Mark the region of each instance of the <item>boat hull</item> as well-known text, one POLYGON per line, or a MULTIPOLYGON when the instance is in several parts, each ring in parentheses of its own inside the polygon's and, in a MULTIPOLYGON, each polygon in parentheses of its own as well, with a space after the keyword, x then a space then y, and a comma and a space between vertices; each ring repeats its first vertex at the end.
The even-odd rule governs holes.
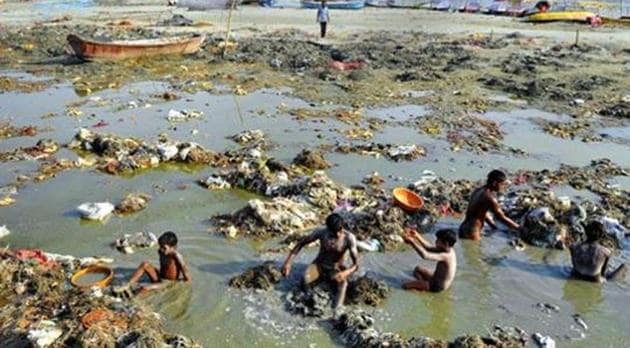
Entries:
MULTIPOLYGON (((328 1, 327 5, 329 9, 346 10, 356 10, 361 9, 365 7, 365 0, 352 0, 350 1, 328 1)), ((307 0, 302 0, 302 7, 312 9, 316 9, 320 7, 321 1, 307 0)))
POLYGON ((538 23, 559 21, 576 22, 590 22, 591 18, 597 17, 594 13, 585 11, 560 11, 558 12, 544 12, 532 14, 528 16, 526 20, 529 22, 538 22, 538 23))
POLYGON ((181 55, 192 54, 199 50, 205 38, 204 36, 181 39, 165 40, 152 40, 121 42, 102 42, 86 40, 72 34, 67 37, 67 41, 77 57, 87 60, 94 60, 98 59, 107 60, 116 60, 161 55, 173 55, 177 54, 181 55))

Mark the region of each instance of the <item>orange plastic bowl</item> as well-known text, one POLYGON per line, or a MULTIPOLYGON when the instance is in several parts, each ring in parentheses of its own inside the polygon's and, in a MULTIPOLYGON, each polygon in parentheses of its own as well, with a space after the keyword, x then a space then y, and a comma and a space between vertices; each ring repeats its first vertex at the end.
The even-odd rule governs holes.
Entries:
POLYGON ((78 288, 90 288, 94 287, 103 288, 107 287, 111 282, 113 278, 113 270, 107 266, 101 265, 93 265, 82 269, 77 272, 72 276, 70 281, 72 285, 78 288), (81 282, 80 279, 81 278, 88 275, 96 275, 94 274, 100 275, 100 277, 91 282, 81 282))
POLYGON ((395 203, 407 212, 411 213, 419 211, 423 206, 423 201, 421 197, 412 191, 402 187, 398 187, 393 190, 393 195, 395 203))

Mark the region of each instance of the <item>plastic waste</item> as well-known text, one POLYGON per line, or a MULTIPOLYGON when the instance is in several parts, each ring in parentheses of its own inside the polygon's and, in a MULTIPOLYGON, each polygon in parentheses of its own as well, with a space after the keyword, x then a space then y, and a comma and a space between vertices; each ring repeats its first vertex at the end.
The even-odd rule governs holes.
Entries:
POLYGON ((221 177, 216 175, 210 175, 206 180, 202 182, 203 186, 204 186, 209 189, 217 190, 220 189, 230 189, 231 187, 230 183, 229 183, 221 177))
POLYGON ((117 239, 113 244, 117 250, 126 254, 130 254, 134 253, 136 249, 152 248, 157 245, 158 239, 153 233, 144 231, 146 232, 140 232, 132 235, 130 234, 126 234, 121 238, 117 239))
POLYGON ((423 186, 433 182, 437 180, 437 175, 433 172, 429 170, 424 170, 419 180, 414 183, 414 187, 419 188, 423 187, 423 186))
POLYGON ((375 252, 380 250, 382 246, 381 245, 379 241, 375 239, 371 239, 373 240, 365 241, 357 241, 357 247, 362 250, 364 251, 371 252, 375 252))
POLYGON ((608 217, 603 217, 599 220, 604 226, 607 233, 615 237, 619 243, 625 249, 629 243, 626 236, 630 233, 630 231, 625 227, 616 219, 608 217))
POLYGON ((158 152, 159 150, 160 156, 164 161, 168 161, 172 159, 178 154, 178 147, 172 144, 168 144, 164 143, 166 144, 161 144, 157 146, 158 152))
POLYGON ((42 348, 47 347, 54 343, 62 334, 62 330, 58 328, 55 322, 47 320, 42 320, 37 324, 36 328, 28 331, 27 337, 35 347, 40 347, 42 348))
POLYGON ((103 202, 101 203, 84 203, 80 205, 77 209, 83 218, 89 220, 102 221, 110 215, 115 209, 114 205, 108 202, 103 202))
POLYGON ((172 109, 168 112, 167 119, 170 122, 184 122, 193 119, 197 119, 202 117, 204 112, 192 110, 183 110, 179 111, 172 109))
POLYGON ((533 336, 534 339, 539 346, 539 347, 544 348, 555 348, 556 344, 554 340, 549 336, 545 336, 539 333, 535 333, 533 336))
POLYGON ((4 226, 0 226, 0 239, 6 237, 6 236, 10 235, 10 231, 6 228, 6 225, 2 225, 4 226))

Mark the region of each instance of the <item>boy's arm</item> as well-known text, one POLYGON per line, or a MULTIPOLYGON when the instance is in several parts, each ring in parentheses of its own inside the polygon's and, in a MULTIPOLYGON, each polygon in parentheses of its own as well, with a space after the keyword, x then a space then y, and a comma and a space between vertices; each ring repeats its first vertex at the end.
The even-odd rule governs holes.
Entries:
POLYGON ((192 279, 190 272, 186 263, 181 255, 182 254, 176 253, 176 259, 178 266, 181 271, 183 278, 184 282, 190 282, 192 279))
POLYGON ((412 234, 415 239, 426 251, 433 252, 439 252, 434 245, 427 241, 422 234, 418 233, 416 230, 412 229, 408 229, 407 231, 412 234))
POLYGON ((505 224, 512 229, 517 230, 520 228, 519 224, 518 224, 508 217, 507 217, 494 197, 492 197, 491 200, 491 209, 496 218, 497 218, 505 224))
POLYGON ((285 261, 282 268, 282 272, 285 277, 289 275, 291 266, 293 259, 301 250, 305 246, 315 241, 320 238, 321 234, 321 230, 316 230, 310 234, 300 240, 290 252, 285 261))
POLYGON ((447 260, 447 254, 443 252, 434 252, 426 250, 424 247, 413 239, 406 239, 406 242, 411 245, 422 258, 426 260, 436 261, 439 262, 447 260))

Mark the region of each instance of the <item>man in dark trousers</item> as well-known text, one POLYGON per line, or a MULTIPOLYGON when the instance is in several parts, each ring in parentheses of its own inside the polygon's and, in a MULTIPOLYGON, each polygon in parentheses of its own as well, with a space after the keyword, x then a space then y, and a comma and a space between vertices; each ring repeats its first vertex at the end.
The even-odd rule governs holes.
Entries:
POLYGON ((321 38, 325 38, 326 34, 327 26, 328 23, 330 18, 329 15, 329 9, 328 9, 326 0, 322 0, 320 7, 318 9, 317 16, 317 20, 320 24, 321 34, 321 38))

